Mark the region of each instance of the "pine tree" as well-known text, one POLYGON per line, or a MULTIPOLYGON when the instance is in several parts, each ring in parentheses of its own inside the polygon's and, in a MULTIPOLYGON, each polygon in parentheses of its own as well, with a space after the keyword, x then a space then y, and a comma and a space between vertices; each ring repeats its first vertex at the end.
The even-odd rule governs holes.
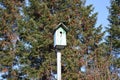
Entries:
MULTIPOLYGON (((109 18, 108 16, 109 24, 109 28, 107 29, 109 34, 108 37, 107 41, 109 45, 109 51, 113 57, 111 65, 115 65, 113 66, 117 69, 118 68, 120 68, 119 61, 120 63, 120 57, 119 59, 120 51, 120 0, 111 0, 111 4, 109 9, 108 7, 109 11, 109 18)), ((117 72, 116 73, 117 75, 117 72)))
POLYGON ((2 73, 6 73, 5 74, 1 76, 4 78, 9 77, 11 74, 13 78, 14 74, 12 74, 14 71, 12 69, 14 62, 14 61, 16 54, 15 52, 18 51, 15 49, 19 46, 17 46, 18 43, 17 42, 19 41, 19 37, 17 31, 18 30, 17 27, 17 20, 21 19, 21 16, 19 14, 19 7, 21 6, 21 2, 20 1, 12 0, 13 1, 9 0, 0 0, 0 7, 1 5, 0 10, 0 39, 1 37, 0 46, 0 69, 2 73))
POLYGON ((62 56, 62 80, 88 80, 92 79, 97 80, 98 78, 101 79, 108 79, 108 75, 106 74, 107 70, 107 66, 106 57, 103 56, 105 52, 102 45, 100 45, 100 42, 104 33, 101 32, 101 26, 100 26, 96 28, 95 26, 97 18, 97 13, 93 13, 94 9, 91 5, 85 6, 83 2, 85 1, 83 0, 81 1, 79 0, 31 0, 29 1, 29 5, 24 3, 26 3, 26 1, 22 0, 19 1, 15 0, 11 1, 14 2, 11 4, 9 0, 5 0, 5 2, 0 2, 4 4, 5 8, 0 10, 1 12, 5 17, 1 15, 1 21, 0 25, 5 27, 0 28, 1 30, 0 35, 4 37, 7 35, 7 37, 14 34, 15 35, 19 34, 19 38, 18 35, 15 40, 19 42, 14 44, 10 42, 9 38, 5 38, 5 40, 1 41, 1 46, 2 44, 3 48, 1 48, 1 52, 0 56, 5 55, 6 58, 1 59, 0 64, 4 66, 5 63, 8 67, 10 67, 9 73, 10 75, 6 78, 12 79, 14 78, 15 80, 24 79, 32 79, 37 80, 35 79, 47 80, 51 79, 53 75, 51 75, 56 73, 56 55, 55 51, 53 47, 53 31, 56 26, 61 22, 65 24, 69 29, 69 31, 67 35, 67 43, 68 45, 64 48, 66 49, 61 50, 62 56), (6 45, 8 44, 3 45, 3 41, 10 43, 10 46, 6 45), (20 67, 18 69, 14 69, 15 65, 20 67), (12 10, 16 12, 10 14, 9 10, 13 11, 12 10), (8 48, 4 50, 4 46, 7 46, 8 48), (8 6, 12 6, 12 9, 8 9, 11 8, 6 6, 8 6), (18 16, 12 15, 16 13, 16 14, 18 16), (3 30, 7 30, 6 32, 3 30), (5 33, 9 33, 9 35, 7 34, 5 33), (8 63, 4 62, 7 61, 8 63), (10 27, 13 26, 13 28, 10 27), (12 22, 14 23, 9 23, 12 22), (10 65, 7 64, 9 63, 10 65))
POLYGON ((118 0, 114 0, 116 1, 111 0, 111 7, 109 9, 110 15, 108 19, 110 23, 110 27, 109 31, 108 31, 111 37, 112 47, 114 50, 119 50, 120 46, 119 48, 120 42, 119 38, 120 28, 119 30, 120 22, 120 9, 119 11, 120 6, 118 5, 120 5, 120 1, 118 0))

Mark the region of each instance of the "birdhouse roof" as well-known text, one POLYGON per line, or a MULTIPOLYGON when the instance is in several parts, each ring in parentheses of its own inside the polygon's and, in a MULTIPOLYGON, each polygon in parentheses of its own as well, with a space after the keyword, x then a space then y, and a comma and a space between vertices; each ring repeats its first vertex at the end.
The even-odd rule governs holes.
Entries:
POLYGON ((55 31, 61 27, 67 32, 68 32, 68 28, 62 23, 59 23, 55 29, 54 29, 53 33, 54 35, 55 31))

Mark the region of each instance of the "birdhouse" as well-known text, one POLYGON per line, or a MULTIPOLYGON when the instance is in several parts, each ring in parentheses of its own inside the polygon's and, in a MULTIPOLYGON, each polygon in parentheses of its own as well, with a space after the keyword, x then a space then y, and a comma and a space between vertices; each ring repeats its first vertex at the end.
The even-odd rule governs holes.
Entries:
POLYGON ((53 34, 54 36, 54 48, 58 49, 62 49, 67 45, 66 38, 66 34, 68 30, 68 28, 62 23, 58 24, 58 25, 55 29, 53 34))

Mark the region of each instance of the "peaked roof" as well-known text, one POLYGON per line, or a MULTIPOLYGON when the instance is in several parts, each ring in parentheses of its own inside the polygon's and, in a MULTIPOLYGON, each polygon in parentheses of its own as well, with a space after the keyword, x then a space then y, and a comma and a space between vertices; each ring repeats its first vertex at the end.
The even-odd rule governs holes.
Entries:
POLYGON ((59 23, 55 29, 54 28, 53 35, 57 29, 61 27, 67 32, 68 32, 68 28, 62 23, 59 23))

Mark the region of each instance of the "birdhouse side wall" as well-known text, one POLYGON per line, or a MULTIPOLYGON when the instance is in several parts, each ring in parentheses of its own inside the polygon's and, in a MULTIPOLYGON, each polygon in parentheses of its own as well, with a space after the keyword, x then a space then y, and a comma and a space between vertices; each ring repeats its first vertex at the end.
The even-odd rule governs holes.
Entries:
POLYGON ((56 31, 54 34, 54 48, 57 44, 56 43, 57 38, 56 40, 56 31))
POLYGON ((67 45, 66 38, 66 31, 63 39, 63 45, 66 46, 67 45))

